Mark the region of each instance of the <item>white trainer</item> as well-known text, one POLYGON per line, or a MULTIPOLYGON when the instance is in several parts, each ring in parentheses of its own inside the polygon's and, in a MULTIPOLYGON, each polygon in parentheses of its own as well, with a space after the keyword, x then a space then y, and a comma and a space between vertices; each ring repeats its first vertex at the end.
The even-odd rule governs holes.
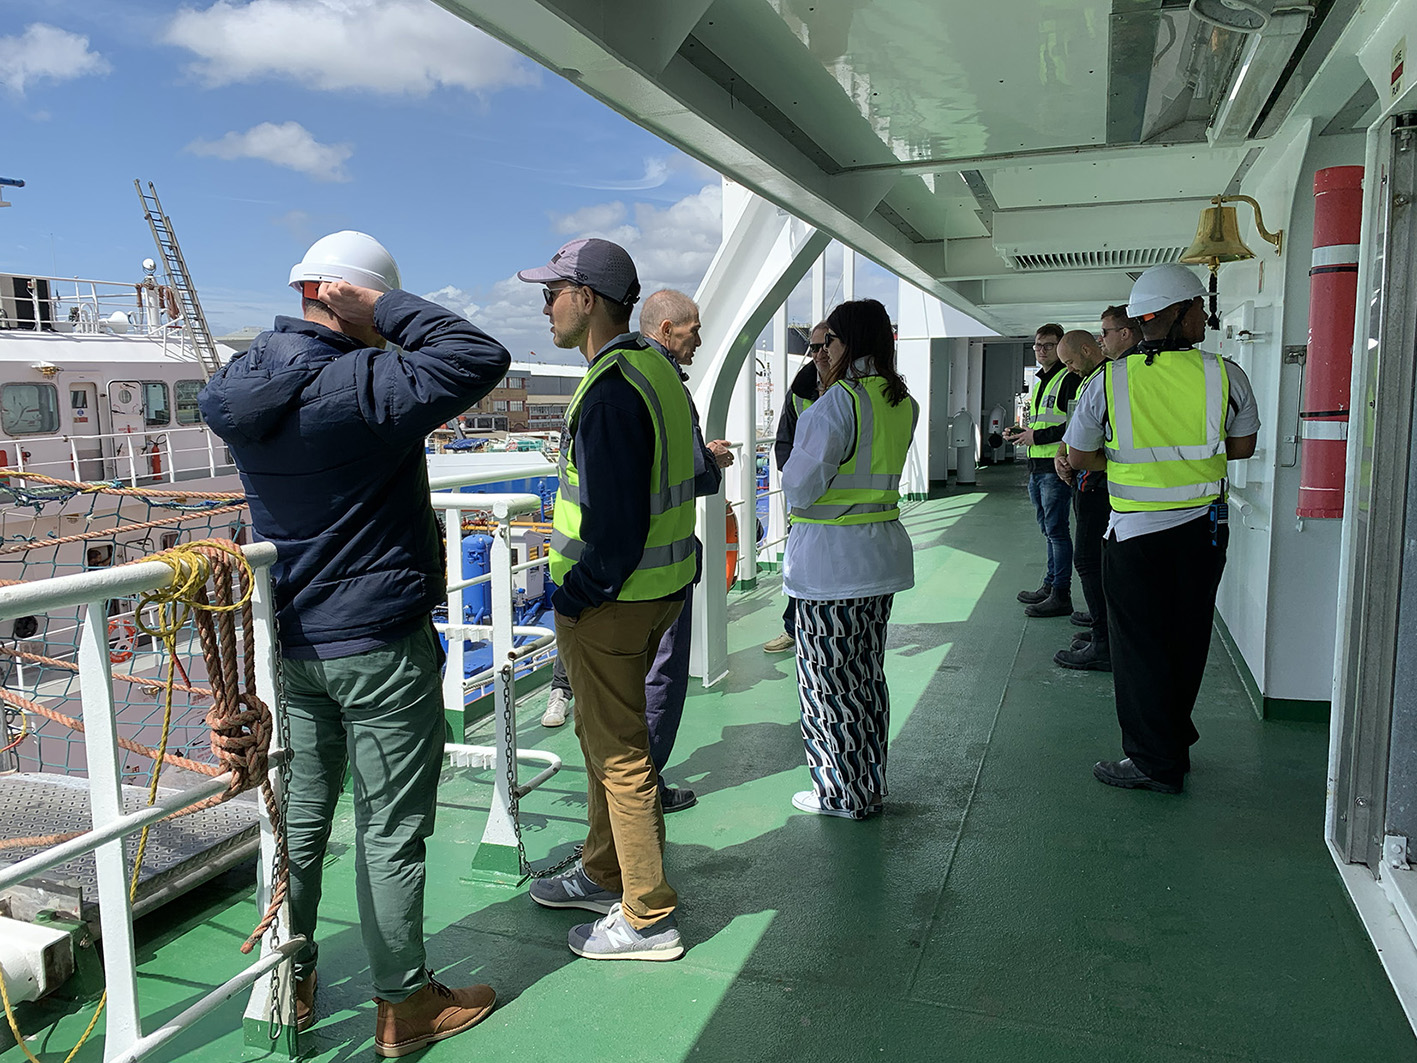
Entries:
POLYGON ((564 691, 554 688, 549 695, 547 707, 541 719, 542 725, 546 727, 558 727, 564 724, 570 712, 571 696, 564 691))

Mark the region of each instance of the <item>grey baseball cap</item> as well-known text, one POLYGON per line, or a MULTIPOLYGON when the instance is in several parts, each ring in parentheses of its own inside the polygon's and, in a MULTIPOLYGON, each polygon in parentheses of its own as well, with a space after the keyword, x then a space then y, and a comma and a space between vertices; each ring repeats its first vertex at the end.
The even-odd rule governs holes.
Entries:
POLYGON ((608 299, 628 305, 638 301, 640 288, 634 263, 624 248, 612 242, 596 238, 572 240, 561 247, 546 266, 517 272, 519 279, 533 284, 565 279, 586 286, 608 299))

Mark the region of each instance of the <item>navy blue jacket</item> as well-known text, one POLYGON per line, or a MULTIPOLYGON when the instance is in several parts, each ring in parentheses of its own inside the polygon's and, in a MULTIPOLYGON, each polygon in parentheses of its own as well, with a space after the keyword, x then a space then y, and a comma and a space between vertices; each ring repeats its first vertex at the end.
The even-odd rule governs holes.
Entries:
POLYGON ((204 420, 228 445, 248 493, 254 530, 277 547, 278 559, 273 572, 281 638, 285 650, 382 639, 408 632, 446 596, 439 531, 430 502, 424 436, 480 400, 504 376, 511 358, 503 346, 461 316, 404 291, 381 295, 375 306, 375 328, 402 351, 362 347, 359 341, 316 323, 284 316, 211 379, 198 397, 204 420))

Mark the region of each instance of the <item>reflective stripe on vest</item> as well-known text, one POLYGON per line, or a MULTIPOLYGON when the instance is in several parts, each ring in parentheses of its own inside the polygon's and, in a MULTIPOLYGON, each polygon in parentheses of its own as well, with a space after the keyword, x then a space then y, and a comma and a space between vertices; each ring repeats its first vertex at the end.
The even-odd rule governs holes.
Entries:
POLYGON ((580 540, 581 504, 579 473, 574 460, 574 436, 580 406, 591 385, 612 368, 618 370, 644 400, 653 425, 655 444, 648 485, 650 522, 644 550, 636 567, 619 591, 618 599, 630 601, 659 599, 691 583, 697 567, 694 546, 694 443, 688 399, 677 374, 667 358, 654 348, 621 348, 600 355, 580 383, 567 409, 568 443, 560 454, 560 477, 550 543, 550 567, 552 579, 559 584, 584 554, 584 543, 580 540))
POLYGON ((791 399, 795 412, 799 418, 812 404, 815 400, 811 398, 803 396, 793 391, 791 394, 791 399))
POLYGON ((1226 460, 1224 422, 1229 400, 1229 375, 1221 359, 1204 351, 1157 351, 1150 366, 1138 355, 1120 359, 1107 365, 1105 379, 1109 439, 1103 444, 1107 459, 1108 488, 1113 508, 1121 513, 1203 507, 1223 496, 1225 490, 1226 460))
MULTIPOLYGON (((1061 386, 1070 371, 1058 364, 1052 376, 1045 381, 1037 380, 1030 401, 1030 429, 1035 431, 1064 424, 1068 418, 1057 406, 1061 386)), ((1049 444, 1033 445, 1028 448, 1028 457, 1033 458, 1051 458, 1056 454, 1058 445, 1056 441, 1049 444)))
POLYGON ((880 377, 865 377, 860 379, 839 381, 834 386, 844 387, 852 398, 856 424, 856 442, 852 452, 842 464, 823 495, 811 505, 792 509, 793 522, 845 525, 885 521, 897 518, 900 480, 911 438, 916 407, 910 399, 891 407, 885 395, 886 381, 880 377))

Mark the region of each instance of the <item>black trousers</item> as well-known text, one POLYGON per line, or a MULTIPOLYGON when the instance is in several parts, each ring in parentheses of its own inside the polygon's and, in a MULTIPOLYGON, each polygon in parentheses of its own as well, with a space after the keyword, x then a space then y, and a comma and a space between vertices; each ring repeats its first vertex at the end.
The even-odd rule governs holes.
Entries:
POLYGON ((1088 611, 1092 618, 1092 635, 1094 644, 1100 648, 1108 642, 1107 609, 1103 588, 1102 563, 1103 542, 1111 512, 1110 501, 1104 479, 1088 474, 1088 489, 1084 491, 1073 490, 1073 523, 1074 552, 1073 559, 1088 611))
POLYGON ((1174 528, 1121 541, 1109 537, 1103 545, 1103 581, 1106 600, 1117 712, 1124 753, 1146 774, 1159 781, 1180 785, 1189 764, 1189 748, 1199 737, 1191 718, 1209 651, 1216 595, 1225 564, 1229 528, 1224 523, 1213 529, 1207 516, 1174 528))

